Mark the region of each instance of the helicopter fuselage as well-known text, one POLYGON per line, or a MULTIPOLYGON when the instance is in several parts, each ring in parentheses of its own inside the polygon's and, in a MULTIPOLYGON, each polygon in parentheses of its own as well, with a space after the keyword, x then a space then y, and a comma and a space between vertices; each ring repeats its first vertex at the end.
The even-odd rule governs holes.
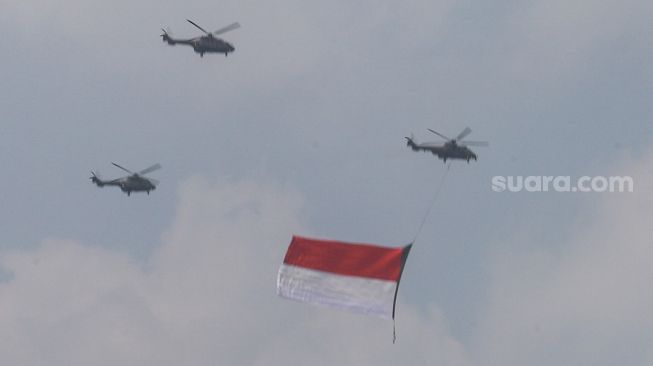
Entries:
POLYGON ((110 186, 116 186, 118 187, 129 196, 133 192, 138 192, 143 191, 148 193, 156 188, 157 181, 153 179, 145 177, 144 175, 154 171, 160 169, 161 165, 157 163, 149 167, 138 172, 132 172, 131 170, 127 169, 122 166, 112 162, 113 165, 130 174, 124 177, 111 180, 103 180, 92 170, 90 180, 99 187, 110 186))
POLYGON ((111 186, 118 186, 121 190, 129 195, 133 192, 147 192, 149 195, 149 192, 156 189, 156 186, 149 180, 138 175, 134 175, 123 178, 108 181, 104 181, 94 175, 91 179, 98 187, 111 186))
POLYGON ((408 139, 407 145, 414 151, 423 151, 430 152, 446 162, 447 159, 457 159, 469 161, 472 159, 477 161, 477 155, 470 149, 468 147, 448 142, 443 145, 437 145, 430 143, 419 144, 410 139, 408 139))
POLYGON ((226 56, 235 50, 232 44, 231 44, 216 36, 231 31, 240 27, 240 24, 236 22, 210 33, 194 22, 189 19, 185 19, 191 24, 206 35, 189 39, 174 39, 169 32, 162 28, 163 33, 161 35, 162 39, 170 45, 183 44, 192 46, 195 52, 200 54, 201 58, 205 53, 222 53, 226 56))
POLYGON ((148 192, 156 189, 156 186, 149 181, 148 179, 141 177, 137 175, 133 175, 128 177, 121 181, 120 187, 122 191, 127 193, 143 191, 148 192))
POLYGON ((194 51, 202 56, 205 53, 222 53, 226 55, 235 51, 234 46, 228 42, 224 41, 223 39, 212 36, 205 36, 189 39, 175 39, 166 35, 163 40, 170 45, 182 44, 193 47, 194 51))

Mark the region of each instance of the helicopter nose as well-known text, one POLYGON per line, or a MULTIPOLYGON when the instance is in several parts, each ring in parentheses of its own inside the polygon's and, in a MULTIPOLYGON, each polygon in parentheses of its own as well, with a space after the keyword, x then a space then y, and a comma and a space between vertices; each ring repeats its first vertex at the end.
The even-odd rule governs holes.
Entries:
POLYGON ((234 52, 235 50, 234 46, 232 44, 228 43, 227 45, 229 50, 229 52, 234 52))

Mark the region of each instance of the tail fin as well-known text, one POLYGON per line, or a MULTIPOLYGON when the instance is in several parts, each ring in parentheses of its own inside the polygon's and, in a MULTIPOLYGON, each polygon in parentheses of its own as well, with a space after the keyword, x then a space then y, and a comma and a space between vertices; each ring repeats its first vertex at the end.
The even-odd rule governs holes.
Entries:
POLYGON ((91 171, 92 176, 88 178, 99 187, 103 187, 104 185, 104 183, 100 178, 95 172, 91 171))
POLYGON ((164 32, 160 35, 162 37, 162 41, 165 42, 166 42, 170 45, 174 45, 175 44, 175 40, 172 37, 171 32, 164 30, 166 29, 160 29, 164 32))
POLYGON ((405 137, 405 138, 407 141, 407 146, 408 146, 414 151, 418 151, 419 149, 419 148, 412 134, 411 133, 411 137, 405 137))

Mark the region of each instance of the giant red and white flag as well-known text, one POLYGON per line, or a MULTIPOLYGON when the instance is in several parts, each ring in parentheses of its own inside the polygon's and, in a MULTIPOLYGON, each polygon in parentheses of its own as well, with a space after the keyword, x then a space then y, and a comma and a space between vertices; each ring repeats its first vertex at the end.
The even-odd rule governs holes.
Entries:
POLYGON ((279 270, 277 284, 277 291, 280 296, 290 299, 389 318, 394 318, 394 309, 399 282, 411 245, 393 248, 366 244, 358 244, 305 238, 294 235, 287 251, 284 261, 279 270))

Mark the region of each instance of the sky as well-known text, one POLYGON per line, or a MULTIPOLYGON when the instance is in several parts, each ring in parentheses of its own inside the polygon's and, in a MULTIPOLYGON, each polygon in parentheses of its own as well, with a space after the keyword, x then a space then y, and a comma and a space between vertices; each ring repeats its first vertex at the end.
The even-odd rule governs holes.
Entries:
POLYGON ((637 0, 517 2, 426 1, 318 2, 283 0, 272 3, 245 1, 162 3, 151 1, 0 1, 0 165, 0 352, 8 363, 18 365, 212 365, 216 364, 279 365, 293 363, 357 365, 430 364, 453 365, 649 365, 653 361, 652 234, 649 222, 653 215, 653 135, 650 97, 653 83, 652 4, 637 0), (490 146, 476 148, 478 162, 453 162, 438 198, 410 254, 399 291, 396 344, 392 344, 391 322, 287 301, 276 296, 276 274, 292 234, 396 246, 412 241, 447 168, 439 159, 406 148, 404 137, 413 134, 420 141, 436 140, 427 127, 452 137, 466 126, 473 128, 469 139, 490 141, 490 146), (495 175, 632 176, 635 184, 633 193, 493 192, 490 181, 495 175), (199 35, 185 18, 213 30, 237 21, 243 26, 222 36, 237 48, 230 56, 195 54, 190 48, 161 43, 161 28, 168 28, 176 38, 199 35), (110 187, 99 189, 88 180, 91 169, 110 179, 122 175, 111 161, 136 171, 159 162, 164 168, 150 175, 162 183, 150 194, 124 194, 110 187))

